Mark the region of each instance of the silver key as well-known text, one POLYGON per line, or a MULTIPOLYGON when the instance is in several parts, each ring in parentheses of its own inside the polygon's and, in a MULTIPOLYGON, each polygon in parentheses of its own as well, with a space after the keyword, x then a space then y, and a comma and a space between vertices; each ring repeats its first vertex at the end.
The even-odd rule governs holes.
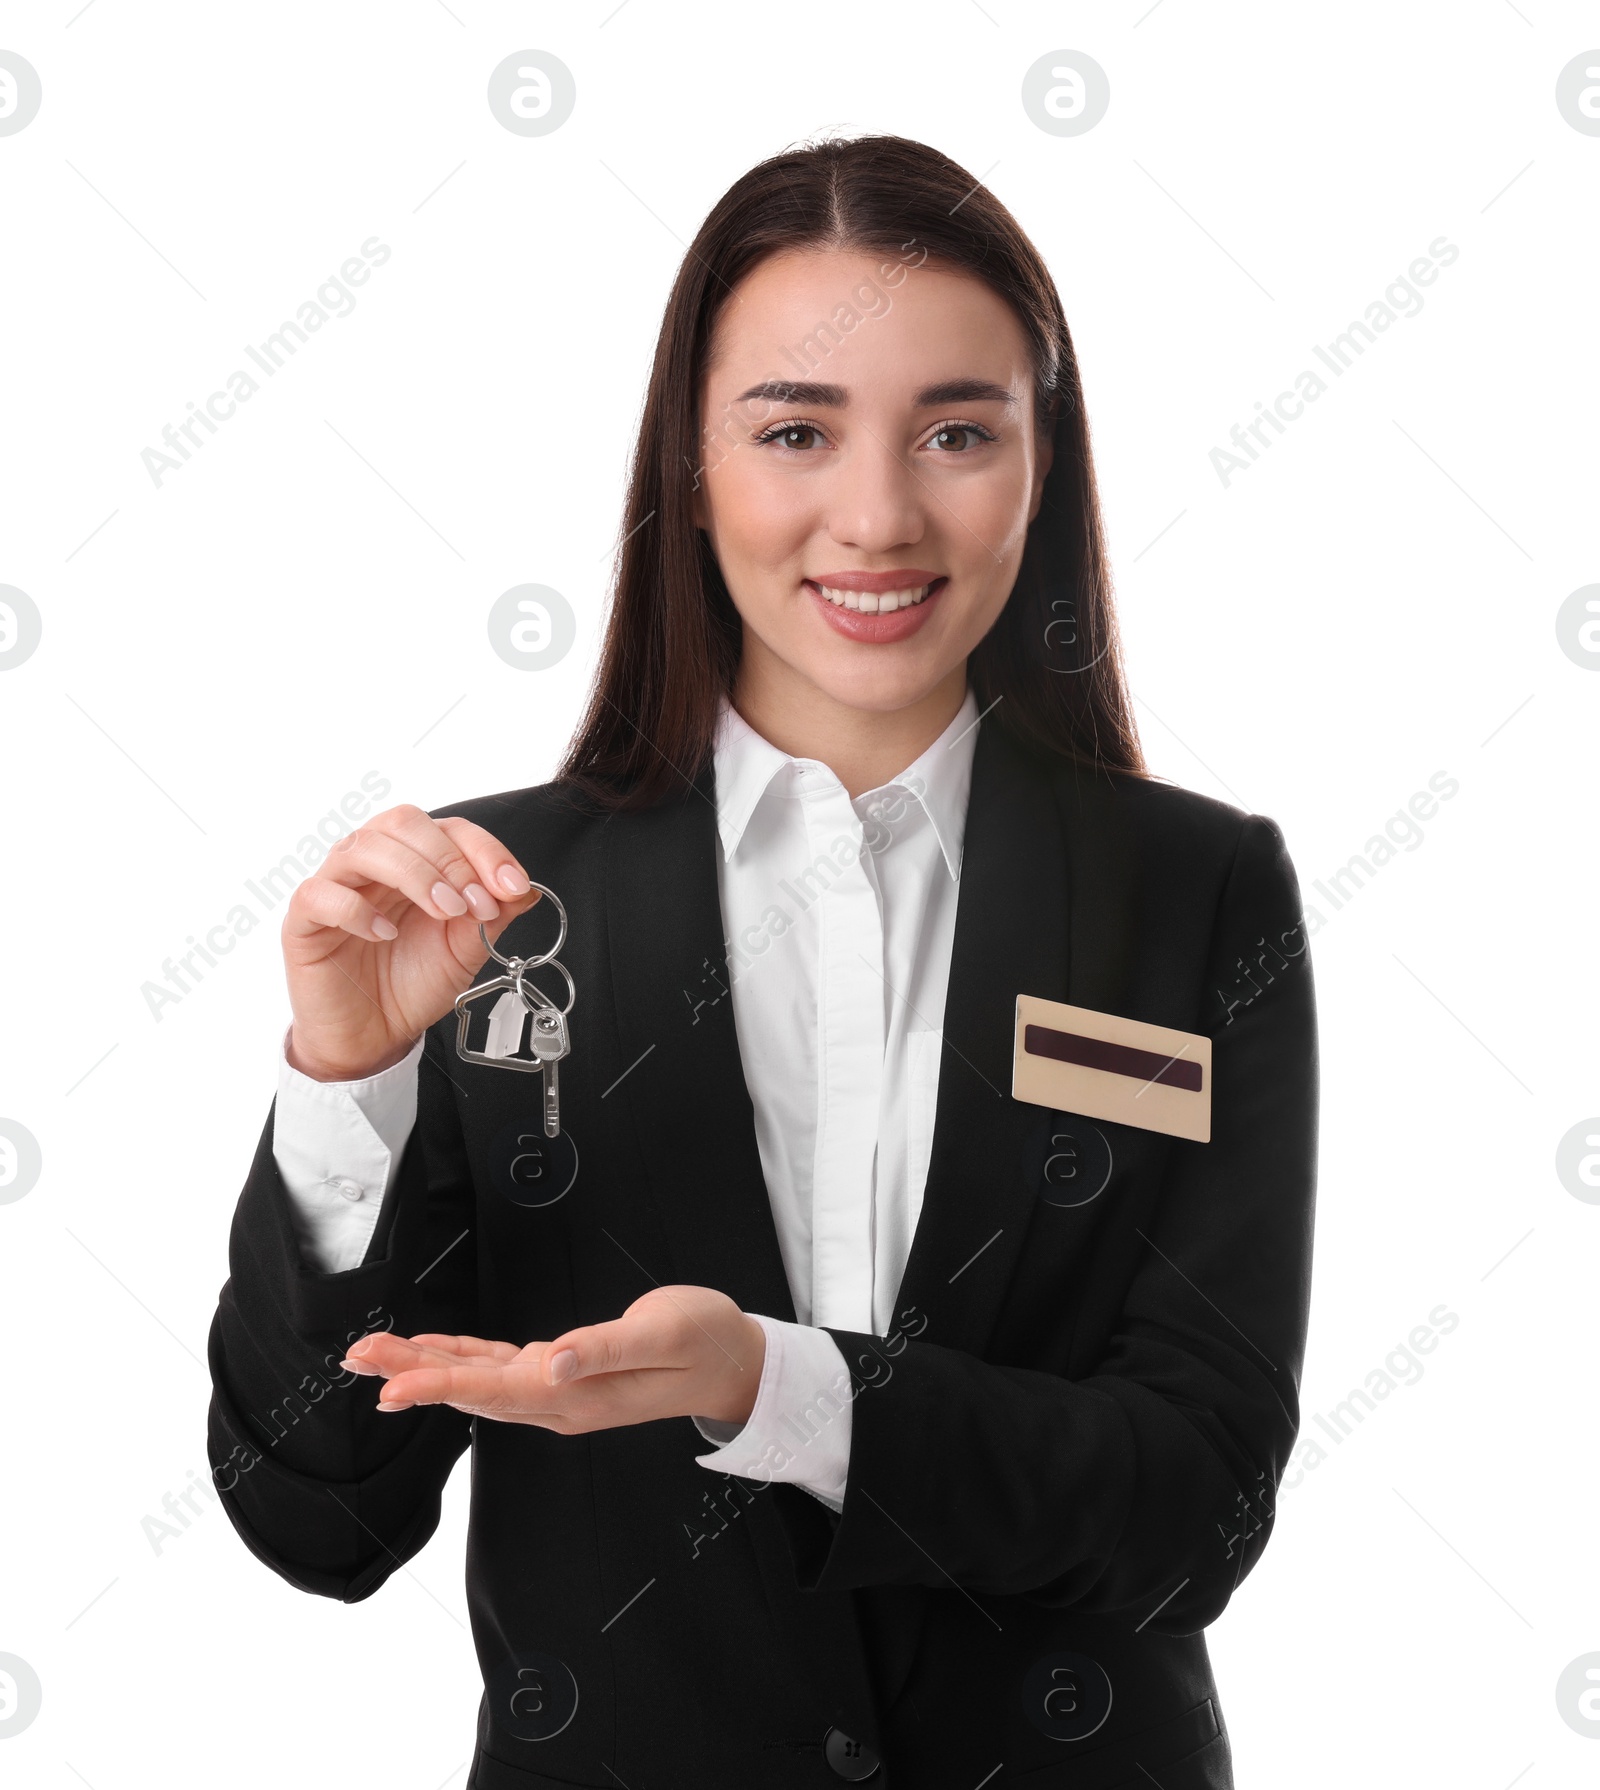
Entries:
POLYGON ((558 1064, 572 1049, 566 1016, 575 1003, 575 984, 571 974, 555 955, 567 936, 567 917, 560 900, 543 884, 533 884, 557 911, 559 930, 555 944, 542 954, 527 958, 503 956, 490 942, 482 922, 478 928, 486 950, 507 972, 465 990, 454 1002, 458 1017, 457 1052, 465 1061, 540 1074, 545 1135, 554 1138, 560 1131, 558 1064), (497 995, 491 1015, 487 1049, 476 1052, 468 1046, 471 1004, 497 995), (547 964, 567 983, 566 1006, 558 1008, 550 997, 531 980, 530 972, 547 964), (523 1027, 527 1027, 531 1056, 520 1055, 523 1027))
POLYGON ((560 1060, 570 1053, 570 1042, 565 1015, 553 1006, 540 1005, 533 1006, 529 1034, 531 1052, 542 1066, 542 1099, 546 1135, 553 1137, 559 1134, 559 1095, 558 1068, 560 1060))

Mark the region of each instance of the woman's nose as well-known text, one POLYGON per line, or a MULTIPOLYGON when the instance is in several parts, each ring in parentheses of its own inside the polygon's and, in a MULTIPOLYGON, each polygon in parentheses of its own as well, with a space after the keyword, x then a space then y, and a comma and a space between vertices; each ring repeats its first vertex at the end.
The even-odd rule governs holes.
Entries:
POLYGON ((845 457, 834 474, 827 500, 829 534, 838 544, 855 546, 864 552, 882 552, 920 540, 925 528, 928 494, 914 467, 885 445, 872 442, 845 457))

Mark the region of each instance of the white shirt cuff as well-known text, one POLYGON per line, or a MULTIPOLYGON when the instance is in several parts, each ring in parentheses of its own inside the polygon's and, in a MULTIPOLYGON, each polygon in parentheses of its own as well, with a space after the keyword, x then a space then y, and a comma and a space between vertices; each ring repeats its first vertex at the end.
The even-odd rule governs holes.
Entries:
POLYGON ((752 1479, 796 1483, 837 1513, 842 1507, 849 1463, 852 1405, 849 1370, 835 1341, 825 1330, 751 1314, 763 1327, 767 1341, 763 1372, 750 1418, 742 1425, 692 1417, 701 1436, 719 1445, 714 1452, 694 1457, 710 1470, 752 1479))
POLYGON ((287 1053, 292 1024, 282 1039, 272 1148, 289 1201, 302 1253, 312 1266, 324 1272, 340 1272, 359 1266, 366 1255, 381 1206, 416 1120, 418 1068, 426 1036, 420 1037, 404 1059, 371 1077, 345 1082, 321 1082, 292 1067, 287 1053))

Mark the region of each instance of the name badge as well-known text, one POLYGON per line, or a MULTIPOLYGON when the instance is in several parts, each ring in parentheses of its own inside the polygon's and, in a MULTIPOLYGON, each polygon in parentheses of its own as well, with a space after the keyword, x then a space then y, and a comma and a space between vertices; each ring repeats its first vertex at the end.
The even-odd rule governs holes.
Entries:
POLYGON ((1012 1096, 1026 1102, 1202 1142, 1210 1142, 1212 1039, 1069 1004, 1018 994, 1016 1004, 1012 1096))

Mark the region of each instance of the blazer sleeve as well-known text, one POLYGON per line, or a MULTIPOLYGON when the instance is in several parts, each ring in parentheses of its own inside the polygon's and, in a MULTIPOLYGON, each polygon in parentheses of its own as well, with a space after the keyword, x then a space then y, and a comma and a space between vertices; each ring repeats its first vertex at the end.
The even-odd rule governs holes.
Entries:
POLYGON ((299 1589, 351 1602, 362 1600, 424 1546, 438 1524, 442 1487, 471 1436, 471 1417, 446 1405, 413 1411, 401 1422, 376 1410, 378 1380, 339 1367, 352 1341, 373 1330, 477 1334, 473 1185, 438 1026, 428 1030, 418 1071, 417 1115, 363 1261, 342 1272, 324 1272, 301 1257, 290 1200, 273 1153, 274 1100, 230 1227, 229 1270, 209 1334, 208 1452, 219 1497, 248 1548, 299 1589))
POLYGON ((1308 1319, 1315 1191, 1318 1073, 1313 987, 1297 880, 1276 823, 1246 815, 1213 927, 1204 985, 1216 1088, 1211 1142, 1176 1142, 1128 1292, 1103 1355, 1083 1378, 990 1363, 931 1341, 908 1340, 884 1375, 877 1338, 832 1329, 852 1372, 853 1443, 842 1511, 836 1517, 781 1483, 772 1489, 803 1589, 919 1584, 1025 1597, 1044 1606, 1131 1617, 1158 1634, 1188 1635, 1216 1620, 1267 1544, 1274 1499, 1299 1428, 1299 1385, 1308 1319))

